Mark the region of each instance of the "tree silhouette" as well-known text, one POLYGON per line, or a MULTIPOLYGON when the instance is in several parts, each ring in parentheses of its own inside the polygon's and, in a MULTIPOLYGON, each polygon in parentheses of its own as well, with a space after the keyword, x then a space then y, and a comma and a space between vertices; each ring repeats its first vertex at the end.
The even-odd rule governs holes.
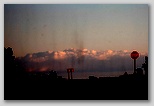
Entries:
POLYGON ((13 56, 13 52, 12 48, 8 47, 9 48, 4 48, 4 76, 5 80, 9 80, 13 78, 15 74, 16 67, 15 62, 15 56, 13 56))
POLYGON ((145 56, 145 63, 142 64, 142 68, 144 68, 145 74, 147 77, 148 75, 148 56, 145 56))

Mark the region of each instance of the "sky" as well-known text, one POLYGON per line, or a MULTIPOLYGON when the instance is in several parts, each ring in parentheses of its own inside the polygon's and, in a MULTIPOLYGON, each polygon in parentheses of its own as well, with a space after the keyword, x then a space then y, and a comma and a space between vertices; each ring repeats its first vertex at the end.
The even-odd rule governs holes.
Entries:
POLYGON ((26 70, 43 70, 50 69, 61 70, 59 69, 54 69, 61 64, 66 63, 68 64, 60 68, 72 67, 76 67, 77 70, 84 71, 91 69, 99 71, 104 70, 103 72, 109 70, 115 72, 114 70, 121 70, 126 71, 131 70, 130 68, 132 60, 130 58, 130 54, 133 50, 137 50, 140 54, 142 58, 140 60, 139 65, 144 62, 144 55, 148 55, 148 38, 149 6, 146 4, 21 4, 4 4, 4 47, 12 47, 16 57, 22 57, 22 59, 28 63, 27 65, 28 69, 26 70), (125 61, 124 65, 118 64, 115 62, 121 58, 121 62, 125 61), (39 63, 41 64, 39 68, 33 67, 39 63), (95 67, 91 67, 95 60, 95 67), (111 70, 111 64, 114 64, 113 67, 111 70), (33 66, 28 64, 35 64, 33 66), (104 65, 106 68, 103 69, 104 65), (45 63, 43 65, 41 63, 45 63))
POLYGON ((39 52, 43 51, 52 50, 63 50, 69 48, 86 48, 92 50, 125 50, 125 49, 129 50, 133 50, 135 49, 141 52, 148 52, 148 5, 128 4, 123 5, 109 4, 111 5, 103 4, 44 4, 46 5, 41 4, 31 5, 26 4, 20 5, 14 4, 4 4, 4 46, 6 47, 11 46, 14 50, 15 56, 23 56, 29 53, 39 52))

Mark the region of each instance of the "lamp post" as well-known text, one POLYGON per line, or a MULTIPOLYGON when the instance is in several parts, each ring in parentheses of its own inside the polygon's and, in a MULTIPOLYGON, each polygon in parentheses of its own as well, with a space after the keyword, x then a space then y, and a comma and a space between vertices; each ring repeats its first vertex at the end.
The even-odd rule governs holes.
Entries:
POLYGON ((70 79, 70 76, 69 71, 71 74, 71 79, 73 79, 72 71, 73 72, 74 72, 74 68, 68 68, 67 71, 68 75, 68 79, 70 79))
POLYGON ((70 70, 68 69, 67 68, 68 78, 69 80, 70 78, 70 73, 69 75, 70 70))
POLYGON ((74 71, 74 69, 72 68, 70 69, 71 75, 71 79, 73 79, 72 71, 73 73, 74 71))

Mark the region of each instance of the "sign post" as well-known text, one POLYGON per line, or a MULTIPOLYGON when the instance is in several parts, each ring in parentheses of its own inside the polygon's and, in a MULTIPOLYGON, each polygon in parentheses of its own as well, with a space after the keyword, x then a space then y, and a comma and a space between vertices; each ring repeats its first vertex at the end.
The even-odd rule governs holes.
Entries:
POLYGON ((139 53, 137 51, 133 51, 131 54, 131 58, 134 59, 134 73, 136 73, 136 60, 139 56, 139 53))

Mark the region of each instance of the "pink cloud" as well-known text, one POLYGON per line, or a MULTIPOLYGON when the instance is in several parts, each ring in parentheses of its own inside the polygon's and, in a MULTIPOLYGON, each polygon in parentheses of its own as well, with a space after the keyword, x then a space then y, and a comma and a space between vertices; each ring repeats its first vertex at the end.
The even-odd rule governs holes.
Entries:
POLYGON ((59 52, 54 52, 54 59, 64 59, 66 57, 66 53, 62 51, 57 51, 59 52))
MULTIPOLYGON (((118 51, 112 50, 99 51, 93 50, 83 49, 79 49, 69 48, 71 49, 66 49, 62 51, 51 51, 35 53, 31 54, 28 54, 24 57, 19 59, 23 60, 21 61, 26 61, 24 66, 26 66, 27 71, 45 71, 50 69, 51 70, 55 70, 67 71, 65 70, 69 67, 73 67, 77 70, 80 71, 78 70, 93 71, 91 70, 100 71, 104 71, 111 70, 109 71, 116 70, 130 70, 132 64, 132 60, 130 57, 130 52, 127 50, 122 50, 118 51)), ((141 56, 142 59, 139 58, 138 60, 138 64, 142 65, 144 57, 143 52, 141 56)))

